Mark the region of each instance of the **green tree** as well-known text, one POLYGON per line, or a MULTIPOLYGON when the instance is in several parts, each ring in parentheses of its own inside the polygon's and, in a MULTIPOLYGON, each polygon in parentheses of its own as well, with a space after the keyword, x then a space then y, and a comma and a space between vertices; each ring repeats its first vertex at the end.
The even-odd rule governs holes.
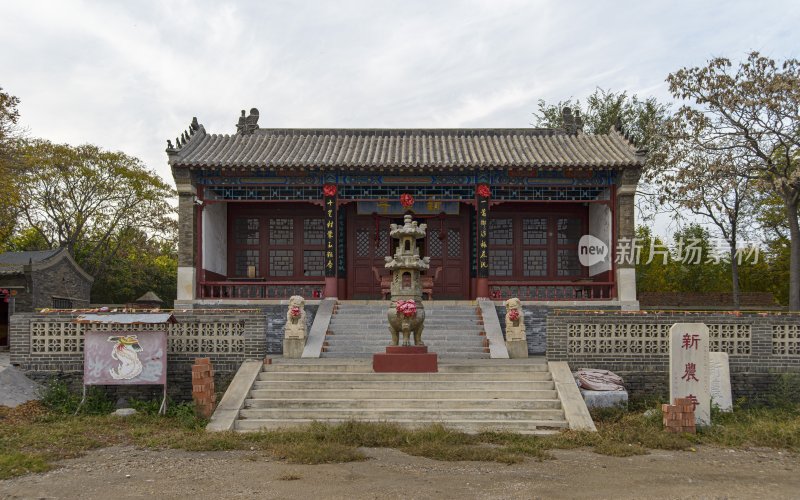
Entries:
POLYGON ((682 130, 694 137, 704 150, 715 154, 723 152, 734 156, 747 166, 747 176, 760 183, 772 194, 779 197, 784 205, 790 242, 789 307, 793 310, 800 310, 800 223, 798 216, 800 199, 800 60, 788 59, 780 64, 753 51, 736 69, 728 58, 712 58, 706 66, 680 69, 666 78, 674 98, 686 101, 675 114, 682 130))
POLYGON ((17 218, 17 212, 16 207, 18 199, 17 178, 17 170, 15 166, 16 153, 21 135, 18 128, 19 114, 18 109, 19 99, 0 88, 0 179, 4 180, 0 184, 0 250, 2 249, 14 230, 17 218))
POLYGON ((174 206, 170 202, 174 197, 174 190, 138 159, 119 152, 110 152, 93 145, 72 146, 37 140, 28 142, 22 150, 21 159, 24 169, 20 177, 20 195, 18 207, 24 227, 34 229, 49 247, 66 247, 84 268, 97 279, 103 276, 126 242, 126 238, 135 230, 144 232, 149 238, 157 240, 171 237, 176 226, 174 206))

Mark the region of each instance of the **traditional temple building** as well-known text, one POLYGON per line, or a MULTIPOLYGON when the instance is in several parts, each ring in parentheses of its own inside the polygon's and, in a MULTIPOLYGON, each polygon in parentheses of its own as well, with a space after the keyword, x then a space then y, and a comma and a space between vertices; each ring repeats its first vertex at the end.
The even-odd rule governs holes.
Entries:
POLYGON ((518 297, 524 301, 571 301, 636 307, 635 277, 632 263, 616 264, 617 242, 634 236, 634 194, 645 156, 618 128, 605 135, 582 134, 580 119, 565 110, 563 129, 278 129, 258 127, 258 111, 242 112, 234 135, 208 133, 197 120, 166 150, 179 194, 179 237, 178 304, 273 299, 302 295, 307 298, 378 299, 385 293, 384 257, 394 253, 388 225, 400 222, 407 211, 428 225, 428 236, 422 243, 422 254, 431 258, 426 294, 433 300, 518 297), (602 258, 582 266, 581 252, 600 252, 602 258))

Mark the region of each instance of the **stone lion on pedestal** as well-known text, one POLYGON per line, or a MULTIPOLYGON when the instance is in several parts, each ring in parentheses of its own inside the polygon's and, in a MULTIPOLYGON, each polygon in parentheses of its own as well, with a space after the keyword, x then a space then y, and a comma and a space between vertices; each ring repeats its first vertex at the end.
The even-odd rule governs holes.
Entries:
POLYGON ((510 298, 503 303, 506 309, 505 321, 506 325, 506 341, 526 340, 526 336, 524 320, 524 314, 521 302, 519 298, 510 298))
POLYGON ((304 297, 295 295, 289 298, 289 306, 287 312, 287 320, 285 326, 285 338, 298 338, 305 339, 307 331, 305 305, 304 297))

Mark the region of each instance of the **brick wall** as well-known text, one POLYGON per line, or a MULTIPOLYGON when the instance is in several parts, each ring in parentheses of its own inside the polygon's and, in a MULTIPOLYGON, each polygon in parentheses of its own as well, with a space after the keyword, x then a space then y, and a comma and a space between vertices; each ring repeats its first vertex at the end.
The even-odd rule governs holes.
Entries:
MULTIPOLYGON (((641 307, 695 307, 699 305, 705 308, 716 307, 724 307, 729 308, 733 306, 732 293, 696 292, 640 292, 638 297, 641 307)), ((773 308, 778 306, 772 293, 766 292, 745 292, 740 294, 740 304, 744 307, 760 307, 773 308)))
POLYGON ((572 369, 588 367, 612 370, 623 377, 632 397, 661 396, 668 394, 668 372, 669 368, 668 329, 672 324, 680 322, 703 322, 711 329, 711 350, 729 352, 733 398, 744 396, 757 400, 768 392, 779 377, 786 373, 800 373, 800 316, 791 314, 742 313, 738 314, 675 312, 644 313, 601 311, 560 311, 550 311, 547 317, 547 356, 549 360, 568 361, 572 369))
POLYGON ((33 289, 33 309, 52 308, 52 296, 71 299, 75 308, 87 307, 90 302, 91 283, 73 267, 67 259, 63 259, 55 264, 46 268, 32 271, 33 289))
MULTIPOLYGON (((268 335, 267 318, 260 310, 222 309, 202 309, 174 312, 178 324, 173 326, 169 337, 168 366, 168 392, 174 400, 191 400, 191 367, 197 357, 209 357, 214 366, 216 388, 221 391, 225 389, 243 361, 247 359, 262 359, 268 352, 268 335)), ((77 315, 73 313, 59 312, 50 314, 32 313, 20 313, 12 316, 10 330, 11 363, 17 366, 33 379, 40 382, 59 377, 77 390, 82 382, 83 358, 81 329, 89 326, 78 325, 72 322, 77 315)), ((107 388, 116 397, 123 396, 152 397, 160 392, 161 387, 133 386, 117 386, 107 388)))

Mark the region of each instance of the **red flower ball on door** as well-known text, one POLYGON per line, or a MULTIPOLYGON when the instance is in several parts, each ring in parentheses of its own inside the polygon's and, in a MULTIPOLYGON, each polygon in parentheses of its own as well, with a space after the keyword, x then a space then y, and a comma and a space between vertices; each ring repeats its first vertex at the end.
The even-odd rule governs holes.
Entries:
POLYGON ((476 192, 478 196, 484 198, 488 198, 491 196, 491 192, 489 186, 485 184, 479 184, 477 187, 476 192))
POLYGON ((323 188, 323 192, 326 197, 331 197, 336 196, 337 192, 337 186, 333 184, 325 184, 323 188))
POLYGON ((405 193, 400 196, 400 202, 403 207, 407 209, 414 205, 414 199, 412 195, 405 193))

